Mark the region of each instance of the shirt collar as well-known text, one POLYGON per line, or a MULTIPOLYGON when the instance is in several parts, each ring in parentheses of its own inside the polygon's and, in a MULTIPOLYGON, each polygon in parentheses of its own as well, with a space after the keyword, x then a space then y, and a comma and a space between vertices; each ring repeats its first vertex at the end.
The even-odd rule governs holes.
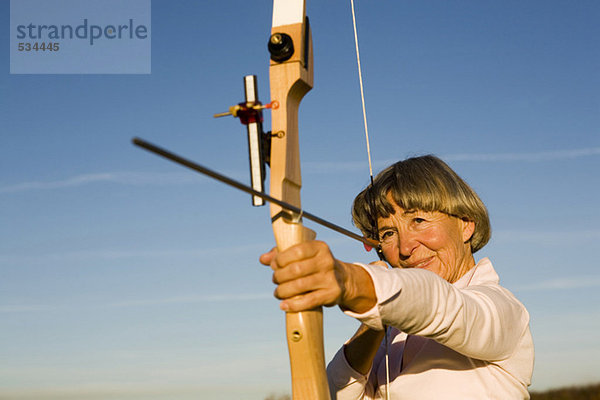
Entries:
POLYGON ((454 284, 455 287, 462 289, 472 285, 478 285, 485 282, 490 283, 499 284, 499 278, 492 265, 491 261, 487 257, 482 259, 470 270, 464 275, 456 282, 454 284))

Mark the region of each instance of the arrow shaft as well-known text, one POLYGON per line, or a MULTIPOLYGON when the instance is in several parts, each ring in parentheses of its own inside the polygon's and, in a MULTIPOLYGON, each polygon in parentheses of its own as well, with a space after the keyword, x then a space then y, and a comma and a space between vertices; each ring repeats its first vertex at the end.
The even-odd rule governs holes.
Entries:
POLYGON ((363 237, 342 227, 292 205, 275 198, 265 193, 257 191, 244 184, 178 155, 137 137, 132 139, 133 144, 139 147, 193 170, 247 193, 261 198, 269 202, 273 203, 290 212, 297 218, 304 217, 314 222, 372 247, 376 247, 380 244, 375 240, 363 237))

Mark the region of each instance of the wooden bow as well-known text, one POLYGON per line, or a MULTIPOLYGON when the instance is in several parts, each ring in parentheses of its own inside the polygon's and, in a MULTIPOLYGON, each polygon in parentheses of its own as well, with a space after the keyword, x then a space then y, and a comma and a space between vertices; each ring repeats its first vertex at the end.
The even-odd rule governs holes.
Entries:
MULTIPOLYGON (((262 153, 263 145, 259 144, 263 129, 255 126, 249 129, 249 138, 252 173, 256 172, 252 188, 139 138, 132 139, 134 144, 163 157, 251 194, 255 205, 260 205, 265 200, 271 201, 271 219, 278 250, 284 250, 305 240, 315 239, 315 232, 303 227, 300 197, 301 182, 298 131, 298 110, 301 99, 313 86, 312 44, 310 30, 305 13, 305 0, 274 0, 272 33, 269 42, 269 50, 271 54, 270 79, 272 119, 270 141, 270 161, 271 173, 270 196, 262 191, 262 153), (258 160, 258 165, 252 161, 253 157, 258 160)), ((324 359, 322 307, 308 311, 296 313, 286 312, 286 330, 291 369, 293 400, 330 400, 324 359)), ((243 123, 262 121, 262 116, 256 113, 256 107, 263 108, 257 101, 254 80, 250 79, 252 89, 246 90, 246 102, 230 108, 230 112, 217 114, 215 116, 232 115, 249 119, 243 123)), ((307 212, 305 216, 310 219, 371 246, 377 246, 378 242, 364 238, 307 212)))
MULTIPOLYGON (((270 84, 271 102, 278 102, 278 108, 273 107, 271 128, 273 135, 271 144, 270 165, 271 172, 270 195, 301 209, 300 193, 301 181, 298 130, 298 110, 300 102, 304 96, 313 86, 313 65, 311 33, 305 13, 305 0, 274 0, 272 29, 269 47, 271 53, 270 74, 270 84)), ((317 400, 330 399, 324 359, 322 307, 313 310, 295 313, 286 312, 286 330, 291 369, 292 395, 294 400, 317 400)), ((278 249, 282 250, 306 240, 314 239, 315 233, 301 225, 301 215, 291 215, 276 205, 271 204, 272 225, 278 249)))

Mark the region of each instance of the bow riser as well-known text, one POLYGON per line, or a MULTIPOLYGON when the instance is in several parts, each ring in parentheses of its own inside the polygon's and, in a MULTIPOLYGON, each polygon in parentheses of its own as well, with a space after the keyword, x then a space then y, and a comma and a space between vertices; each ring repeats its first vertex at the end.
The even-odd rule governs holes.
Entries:
MULTIPOLYGON (((303 22, 277 26, 275 13, 272 34, 287 34, 292 40, 294 51, 290 58, 282 62, 271 61, 270 70, 271 100, 278 102, 278 107, 273 107, 271 129, 273 134, 271 146, 270 164, 271 168, 271 196, 275 197, 301 208, 300 193, 302 183, 301 179, 298 132, 298 108, 303 97, 313 86, 313 76, 312 43, 310 29, 305 22, 304 13, 304 3, 295 18, 303 22)), ((323 323, 322 308, 317 309, 298 313, 286 313, 286 331, 291 368, 292 394, 294 400, 330 400, 325 367, 323 337, 323 323)), ((306 240, 314 239, 315 233, 301 225, 301 221, 292 221, 288 218, 282 218, 281 207, 271 204, 271 214, 273 221, 273 229, 278 249, 282 250, 306 240)))
MULTIPOLYGON (((271 100, 278 102, 278 107, 271 110, 271 130, 273 135, 283 132, 283 137, 273 137, 271 145, 271 196, 287 201, 300 207, 300 189, 302 185, 300 164, 298 130, 298 111, 300 103, 305 94, 313 88, 312 50, 310 31, 307 38, 309 42, 298 47, 290 59, 282 63, 271 61, 270 72, 270 80, 271 100), (304 46, 308 46, 308 64, 301 55, 305 53, 304 46)), ((305 24, 293 24, 273 28, 272 33, 286 33, 292 37, 294 43, 303 43, 306 36, 302 28, 305 24)), ((273 217, 281 210, 277 207, 271 207, 273 217)))

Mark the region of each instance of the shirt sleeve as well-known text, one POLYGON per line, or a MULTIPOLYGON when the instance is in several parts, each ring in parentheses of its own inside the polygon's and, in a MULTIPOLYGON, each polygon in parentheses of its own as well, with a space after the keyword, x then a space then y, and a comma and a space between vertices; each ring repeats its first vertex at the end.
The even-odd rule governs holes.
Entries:
POLYGON ((374 399, 378 385, 377 378, 377 366, 381 361, 385 354, 385 346, 382 344, 379 348, 374 358, 372 366, 369 372, 364 375, 352 368, 346 359, 344 351, 345 345, 341 347, 327 366, 327 374, 331 397, 332 400, 363 400, 374 399))
POLYGON ((524 306, 507 290, 496 283, 481 284, 460 289, 449 283, 430 271, 419 269, 383 269, 376 266, 358 264, 369 273, 373 281, 377 298, 377 305, 362 315, 346 311, 347 315, 357 318, 371 328, 381 330, 384 325, 390 325, 406 333, 430 338, 466 356, 482 360, 499 361, 508 358, 515 350, 524 331, 528 326, 529 316, 524 306))
POLYGON ((368 379, 368 375, 362 375, 351 367, 347 361, 344 354, 344 346, 342 346, 327 366, 327 373, 329 384, 331 398, 341 400, 360 399, 364 398, 367 383, 368 379))

